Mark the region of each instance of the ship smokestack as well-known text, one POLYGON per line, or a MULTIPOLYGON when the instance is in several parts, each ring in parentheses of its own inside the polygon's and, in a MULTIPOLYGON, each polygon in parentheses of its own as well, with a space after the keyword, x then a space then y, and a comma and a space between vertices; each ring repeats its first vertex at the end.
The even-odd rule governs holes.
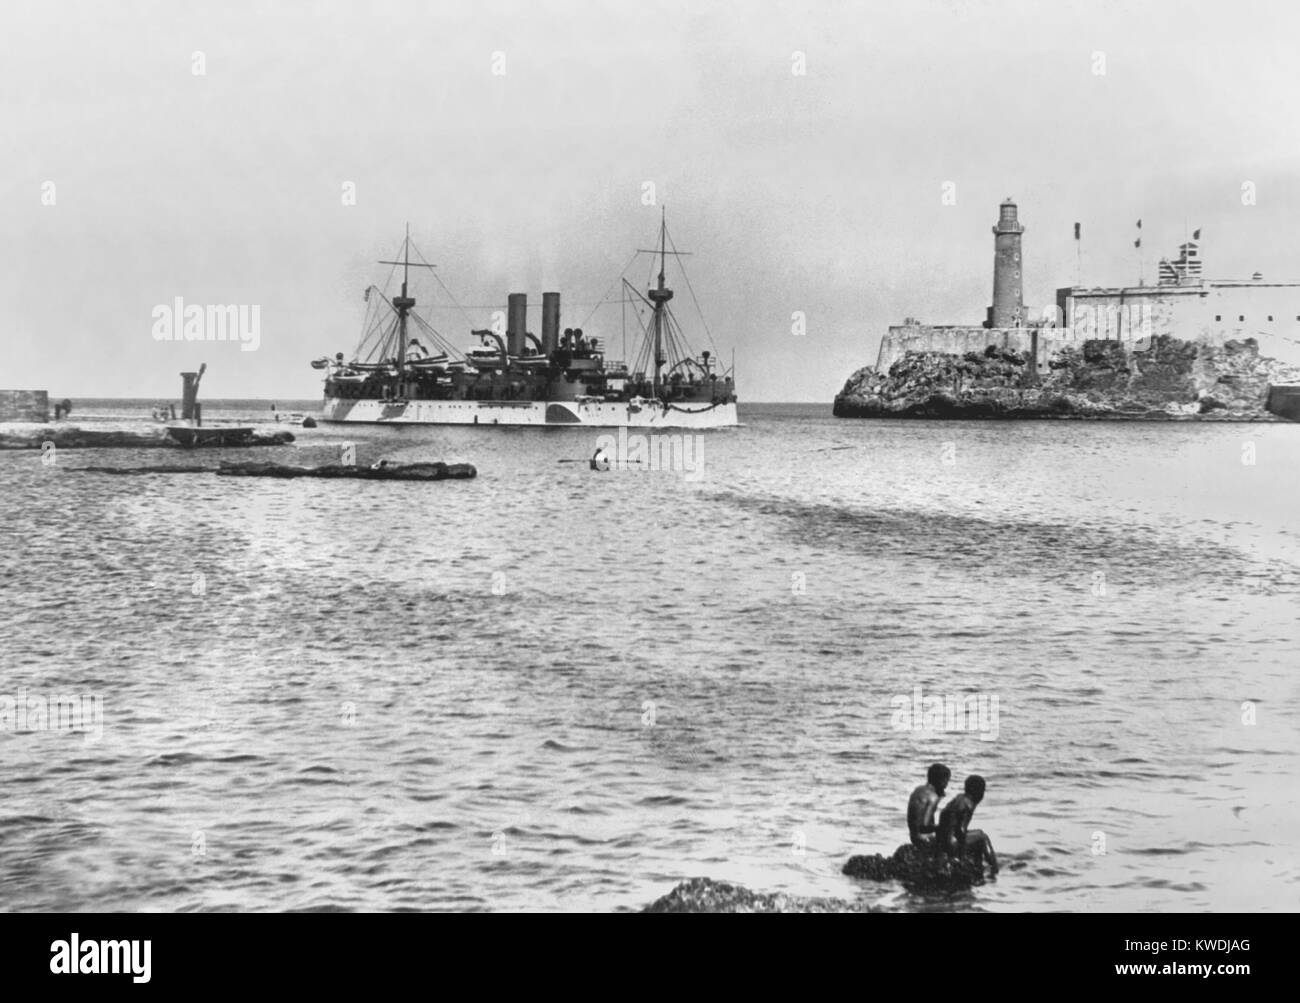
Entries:
POLYGON ((508 355, 515 357, 522 355, 525 341, 527 306, 527 293, 510 293, 508 298, 507 349, 508 355))
POLYGON ((543 294, 542 313, 542 339, 543 353, 548 356, 557 350, 559 345, 560 303, 560 294, 556 292, 547 292, 543 294))
POLYGON ((995 263, 993 297, 986 324, 990 328, 1019 328, 1024 326, 1023 285, 1021 274, 1021 237, 1025 228, 1018 222, 1016 204, 1009 198, 1000 205, 999 220, 992 230, 995 237, 995 263))

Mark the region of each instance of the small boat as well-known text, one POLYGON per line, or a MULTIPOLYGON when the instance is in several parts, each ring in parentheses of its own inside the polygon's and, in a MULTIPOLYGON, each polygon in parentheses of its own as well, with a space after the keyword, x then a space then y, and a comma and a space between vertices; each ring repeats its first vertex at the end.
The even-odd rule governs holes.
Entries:
POLYGON ((449 358, 445 353, 435 356, 431 356, 414 360, 408 359, 407 366, 412 369, 421 370, 429 369, 438 370, 445 368, 449 362, 449 358))
POLYGON ((189 448, 202 446, 213 447, 236 446, 246 445, 253 435, 254 429, 250 427, 195 426, 178 424, 166 426, 167 434, 182 446, 189 448))

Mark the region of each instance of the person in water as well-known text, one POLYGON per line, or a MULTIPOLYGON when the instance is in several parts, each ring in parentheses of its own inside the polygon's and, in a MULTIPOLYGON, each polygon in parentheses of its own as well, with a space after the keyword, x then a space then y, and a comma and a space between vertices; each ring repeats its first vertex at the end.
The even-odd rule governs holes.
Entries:
POLYGON ((927 783, 917 787, 910 796, 907 808, 907 819, 910 839, 913 846, 926 848, 934 848, 937 828, 934 816, 951 776, 951 770, 943 764, 935 763, 930 766, 927 773, 927 783))
POLYGON ((610 462, 603 446, 598 446, 590 462, 591 469, 601 471, 608 471, 610 468, 610 462))
POLYGON ((990 874, 997 874, 998 863, 989 837, 981 830, 968 828, 975 809, 983 799, 986 787, 985 779, 977 775, 971 775, 964 782, 964 793, 954 798, 945 806, 940 814, 937 836, 937 846, 951 857, 968 859, 982 867, 987 859, 990 874))

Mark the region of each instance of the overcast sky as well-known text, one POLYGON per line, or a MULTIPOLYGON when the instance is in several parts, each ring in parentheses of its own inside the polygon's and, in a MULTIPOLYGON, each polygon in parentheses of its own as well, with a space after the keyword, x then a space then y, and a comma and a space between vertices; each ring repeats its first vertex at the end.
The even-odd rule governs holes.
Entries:
MULTIPOLYGON (((1146 279, 1192 228, 1201 227, 1206 276, 1300 280, 1300 150, 1297 145, 1300 16, 1294 3, 994 3, 551 2, 79 3, 6 1, 0 14, 0 217, 1 388, 48 388, 55 396, 178 396, 180 371, 207 362, 204 396, 317 397, 321 385, 308 360, 356 347, 368 283, 383 280, 405 226, 480 327, 511 291, 564 293, 566 327, 582 322, 637 248, 651 246, 662 205, 723 358, 735 352, 741 400, 829 401, 853 369, 874 361, 881 333, 910 314, 930 323, 981 322, 991 294, 993 226, 1001 199, 1015 197, 1025 227, 1025 298, 1036 311, 1077 274, 1073 222, 1082 221, 1085 284, 1136 282, 1135 221, 1141 217, 1146 279), (154 341, 152 309, 180 296, 186 303, 259 305, 261 346, 154 341), (807 315, 807 335, 792 334, 793 312, 807 315), (1256 205, 1243 205, 1242 183, 1253 183, 1256 205)), ((468 318, 435 311, 433 321, 458 344, 470 344, 468 318)), ((617 309, 585 326, 621 349, 617 309)), ((689 334, 696 318, 681 284, 677 311, 689 334)))

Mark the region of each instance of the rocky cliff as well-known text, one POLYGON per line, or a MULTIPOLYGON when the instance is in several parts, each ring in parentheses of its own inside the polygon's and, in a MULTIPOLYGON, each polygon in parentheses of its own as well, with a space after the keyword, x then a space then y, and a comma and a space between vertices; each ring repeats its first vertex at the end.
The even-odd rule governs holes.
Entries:
POLYGON ((837 417, 1157 419, 1263 421, 1278 420, 1264 408, 1270 384, 1300 381, 1300 369, 1261 355, 1255 338, 1214 345, 1161 336, 1151 339, 1143 352, 1114 341, 1085 341, 1080 348, 1065 348, 1052 356, 1046 372, 1039 372, 1027 353, 991 347, 962 355, 909 351, 883 374, 868 366, 852 374, 833 404, 837 417))

